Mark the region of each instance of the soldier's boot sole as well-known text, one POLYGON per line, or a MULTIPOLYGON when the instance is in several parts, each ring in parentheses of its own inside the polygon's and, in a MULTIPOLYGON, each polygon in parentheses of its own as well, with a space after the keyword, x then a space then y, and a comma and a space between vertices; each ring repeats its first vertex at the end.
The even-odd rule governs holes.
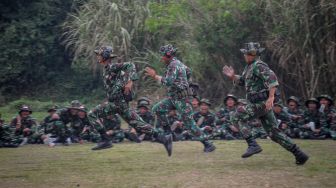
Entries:
POLYGON ((114 146, 110 143, 103 143, 105 144, 98 145, 92 148, 92 150, 98 150, 107 149, 112 147, 114 146))
POLYGON ((173 143, 172 145, 173 141, 171 133, 170 135, 165 136, 165 142, 163 143, 169 157, 172 155, 172 151, 173 143))

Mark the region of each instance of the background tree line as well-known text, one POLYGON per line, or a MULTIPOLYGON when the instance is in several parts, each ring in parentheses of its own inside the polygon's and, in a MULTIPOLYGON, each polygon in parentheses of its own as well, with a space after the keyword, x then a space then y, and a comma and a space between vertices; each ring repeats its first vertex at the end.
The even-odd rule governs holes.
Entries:
MULTIPOLYGON (((0 31, 1 35, 0 54, 0 102, 5 103, 21 96, 49 98, 56 100, 82 96, 94 96, 101 99, 104 95, 99 75, 101 70, 97 65, 92 51, 102 44, 112 45, 122 60, 134 62, 140 71, 148 64, 162 72, 163 66, 159 61, 158 50, 161 45, 171 43, 178 47, 178 56, 182 61, 193 69, 194 80, 200 84, 202 89, 201 95, 221 102, 223 95, 234 92, 241 96, 245 95, 242 88, 236 88, 221 74, 221 68, 225 64, 234 66, 239 72, 243 69, 244 63, 239 50, 246 41, 260 41, 267 49, 263 58, 276 72, 281 82, 281 88, 284 93, 305 98, 325 93, 336 96, 336 62, 336 2, 332 0, 259 0, 254 1, 244 0, 146 0, 141 1, 123 0, 25 0, 5 0, 0 2, 0 31)), ((141 94, 154 94, 162 92, 154 82, 142 76, 136 87, 141 94)))

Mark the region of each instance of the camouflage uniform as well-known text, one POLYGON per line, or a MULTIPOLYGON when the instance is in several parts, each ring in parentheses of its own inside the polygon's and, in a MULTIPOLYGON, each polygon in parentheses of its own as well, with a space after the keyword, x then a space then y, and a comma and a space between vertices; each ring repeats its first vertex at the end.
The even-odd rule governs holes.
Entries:
POLYGON ((39 140, 37 136, 38 125, 35 119, 33 118, 29 115, 26 117, 22 117, 21 114, 24 111, 28 111, 30 115, 32 113, 31 109, 28 106, 24 105, 23 105, 20 110, 19 112, 19 116, 21 116, 21 122, 18 121, 18 117, 14 117, 11 122, 10 125, 12 128, 15 128, 15 135, 18 136, 23 136, 23 143, 22 141, 21 145, 28 143, 34 144, 35 143, 41 143, 42 141, 43 140, 39 140), (23 131, 26 129, 28 129, 28 131, 23 131))
POLYGON ((291 120, 288 125, 289 127, 289 132, 290 130, 289 136, 293 138, 299 138, 299 136, 300 128, 303 122, 303 110, 299 109, 300 104, 298 98, 294 96, 291 96, 287 101, 287 106, 292 101, 296 103, 297 107, 295 108, 288 108, 287 112, 288 112, 289 115, 291 120))
POLYGON ((204 152, 211 152, 207 148, 212 148, 214 151, 215 147, 211 143, 207 141, 207 137, 199 127, 197 127, 195 122, 193 119, 193 110, 191 104, 193 97, 189 90, 189 80, 191 77, 191 69, 185 65, 175 57, 173 56, 176 50, 172 45, 168 45, 161 47, 160 51, 163 56, 168 56, 172 58, 166 66, 166 70, 164 74, 160 80, 160 84, 167 87, 167 94, 166 98, 155 104, 152 110, 157 116, 157 120, 161 122, 162 126, 168 126, 167 114, 169 110, 175 108, 181 116, 183 122, 185 127, 190 130, 194 138, 200 141, 204 144, 205 148, 204 152))
POLYGON ((284 112, 283 105, 278 103, 277 103, 273 105, 275 106, 279 106, 281 109, 281 111, 280 112, 276 112, 274 109, 274 114, 278 122, 278 128, 282 131, 288 136, 290 137, 291 135, 290 127, 289 126, 291 122, 290 116, 285 110, 284 112))
POLYGON ((0 117, 0 148, 3 147, 18 147, 19 145, 22 141, 22 137, 20 136, 16 136, 15 133, 15 129, 10 126, 5 124, 3 120, 1 119, 1 115, 0 117))
POLYGON ((128 95, 124 94, 124 89, 126 85, 129 81, 134 81, 138 79, 135 66, 133 63, 114 63, 111 58, 116 57, 112 53, 112 47, 105 46, 95 51, 98 58, 103 58, 104 62, 108 61, 103 70, 103 75, 104 87, 106 91, 107 97, 108 102, 106 102, 93 108, 88 114, 88 117, 90 122, 100 134, 103 141, 97 145, 98 146, 91 149, 95 150, 100 149, 104 149, 112 146, 109 138, 106 134, 106 129, 104 125, 101 121, 101 119, 104 119, 108 116, 115 114, 119 114, 128 124, 133 126, 135 129, 139 129, 143 132, 147 132, 148 134, 152 134, 160 143, 164 144, 169 156, 172 154, 170 153, 171 147, 171 140, 165 138, 156 130, 149 124, 144 121, 135 111, 130 109, 129 105, 129 101, 133 99, 133 92, 130 92, 128 95))
POLYGON ((221 108, 216 114, 217 118, 216 123, 217 129, 217 133, 215 133, 223 139, 229 140, 236 139, 240 138, 240 133, 238 132, 234 132, 231 128, 231 126, 235 126, 230 122, 230 116, 235 112, 236 108, 231 108, 223 107, 225 108, 221 108))
MULTIPOLYGON (((216 126, 215 124, 216 118, 215 114, 209 111, 205 113, 205 114, 200 111, 195 113, 194 112, 193 118, 195 121, 197 126, 202 129, 205 134, 206 134, 208 138, 213 138, 213 133, 215 130, 216 126)), ((212 105, 208 99, 202 99, 200 103, 202 105, 206 105, 209 107, 212 105)))
POLYGON ((124 132, 121 128, 121 120, 119 116, 115 114, 112 115, 102 119, 102 124, 104 125, 107 132, 110 131, 112 132, 109 136, 112 141, 112 142, 116 143, 121 142, 124 140, 125 136, 124 132))
POLYGON ((334 106, 334 102, 332 97, 328 95, 322 95, 317 98, 320 102, 322 100, 320 99, 325 99, 329 101, 329 105, 328 106, 324 106, 324 108, 321 107, 320 110, 324 115, 326 119, 327 123, 327 129, 324 130, 329 132, 327 136, 329 136, 333 139, 336 140, 336 110, 334 106))
POLYGON ((246 49, 241 49, 246 58, 249 57, 254 56, 255 58, 253 62, 249 62, 245 68, 241 76, 237 75, 234 77, 237 84, 241 86, 245 86, 249 103, 245 106, 241 106, 237 108, 237 113, 231 117, 231 121, 235 124, 238 123, 241 130, 242 135, 247 141, 250 147, 242 157, 247 157, 243 156, 248 153, 252 155, 261 151, 260 146, 257 145, 255 141, 251 141, 252 136, 250 131, 242 129, 248 125, 248 121, 257 118, 259 118, 265 130, 271 139, 279 144, 284 148, 294 154, 296 158, 296 164, 301 165, 305 163, 308 159, 308 156, 304 153, 294 144, 292 140, 277 127, 278 123, 272 110, 266 110, 266 103, 270 89, 278 86, 279 84, 275 74, 266 63, 262 62, 258 56, 264 49, 260 47, 260 43, 246 43, 246 49), (253 148, 258 148, 258 152, 249 152, 253 150, 253 148))
MULTIPOLYGON (((303 118, 303 123, 300 128, 300 138, 305 139, 324 139, 328 133, 329 131, 326 117, 324 113, 319 111, 316 107, 316 109, 312 110, 307 109, 304 113, 303 118), (320 132, 314 132, 314 129, 320 129, 320 132), (310 124, 313 124, 313 127, 306 127, 310 124)), ((306 101, 306 105, 308 108, 308 104, 314 102, 318 108, 319 104, 318 102, 314 97, 306 101)))

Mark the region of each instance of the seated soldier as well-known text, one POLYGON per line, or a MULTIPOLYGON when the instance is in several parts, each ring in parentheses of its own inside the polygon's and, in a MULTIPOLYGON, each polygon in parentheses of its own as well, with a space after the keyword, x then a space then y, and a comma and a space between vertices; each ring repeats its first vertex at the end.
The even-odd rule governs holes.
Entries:
POLYGON ((80 130, 80 131, 77 132, 81 132, 81 128, 82 127, 77 127, 81 124, 78 124, 79 120, 78 116, 79 108, 79 107, 83 105, 77 100, 75 100, 71 102, 71 106, 69 106, 65 108, 57 109, 57 110, 53 117, 54 117, 62 122, 65 126, 66 130, 66 134, 64 138, 63 137, 61 138, 66 140, 62 141, 60 141, 64 143, 67 142, 68 144, 71 143, 72 132, 74 132, 74 130, 80 130))
POLYGON ((298 97, 292 96, 287 100, 287 105, 288 109, 287 111, 289 115, 291 120, 288 125, 289 127, 289 132, 290 130, 289 136, 293 138, 299 138, 300 129, 299 128, 302 123, 303 119, 303 109, 302 111, 299 107, 300 105, 298 97))
POLYGON ((193 109, 194 114, 195 113, 199 111, 200 100, 199 97, 195 96, 197 97, 193 97, 191 104, 193 109))
POLYGON ((283 106, 280 102, 276 102, 275 104, 274 102, 273 111, 275 116, 278 122, 278 128, 282 131, 288 136, 290 136, 290 130, 289 126, 291 119, 290 121, 290 117, 288 113, 284 111, 283 106))
POLYGON ((18 136, 15 135, 15 129, 10 127, 8 124, 7 126, 2 118, 1 120, 1 113, 0 115, 0 148, 3 147, 10 147, 14 148, 19 146, 19 145, 22 141, 22 137, 18 136))
POLYGON ((43 135, 44 143, 51 147, 53 147, 56 145, 63 144, 61 145, 67 146, 71 143, 67 141, 68 133, 68 129, 67 129, 65 124, 59 118, 58 114, 54 113, 51 117, 50 121, 47 121, 49 122, 45 124, 45 135, 43 135))
POLYGON ((322 95, 318 97, 318 98, 320 105, 320 112, 324 113, 324 114, 326 118, 328 131, 330 133, 326 136, 333 138, 332 139, 336 140, 336 110, 334 106, 334 102, 331 96, 327 95, 322 95))
POLYGON ((326 130, 327 128, 327 124, 326 119, 323 113, 318 110, 319 108, 319 103, 317 99, 315 98, 311 98, 305 102, 305 104, 307 108, 304 113, 304 117, 303 124, 300 128, 300 138, 307 139, 325 139, 328 132, 326 130))
POLYGON ((10 124, 11 127, 15 128, 15 135, 18 136, 23 136, 23 139, 21 144, 19 145, 24 145, 28 143, 32 143, 31 144, 38 142, 32 137, 37 131, 37 123, 35 119, 31 117, 32 111, 29 106, 25 105, 24 105, 20 108, 19 113, 16 117, 13 118, 10 124))
MULTIPOLYGON (((79 143, 81 144, 85 141, 84 140, 91 142, 97 143, 101 141, 100 135, 91 125, 87 117, 87 108, 83 105, 79 107, 78 116, 80 125, 77 127, 82 127, 81 131, 77 137, 79 143)), ((79 133, 74 133, 74 135, 78 134, 79 133)))
MULTIPOLYGON (((147 97, 141 97, 138 101, 137 110, 137 114, 147 123, 153 125, 154 123, 154 116, 150 110, 150 99, 147 97)), ((147 140, 152 141, 153 139, 151 135, 152 134, 147 134, 143 132, 143 129, 140 129, 136 130, 137 134, 138 134, 139 140, 147 140)))
POLYGON ((42 143, 44 143, 44 141, 47 137, 46 131, 47 127, 47 124, 51 122, 52 120, 52 115, 57 112, 56 111, 58 107, 59 106, 55 105, 51 107, 50 107, 47 111, 49 115, 44 118, 43 121, 42 120, 37 128, 37 131, 35 135, 34 133, 34 138, 35 136, 37 140, 38 139, 42 140, 42 143))
POLYGON ((204 98, 200 102, 200 111, 195 113, 194 113, 193 117, 195 121, 197 126, 202 129, 205 134, 208 138, 212 138, 213 135, 212 134, 216 126, 215 125, 215 114, 209 111, 211 104, 209 100, 204 98))
POLYGON ((102 118, 102 122, 101 123, 105 126, 106 132, 106 134, 113 143, 118 143, 123 141, 125 137, 124 131, 121 128, 121 118, 116 114, 111 114, 107 116, 105 117, 107 118, 102 118))
POLYGON ((237 101, 237 97, 231 94, 228 94, 224 99, 224 104, 225 106, 219 110, 216 114, 217 118, 216 123, 217 132, 216 130, 216 136, 218 136, 222 139, 228 140, 232 140, 240 138, 240 136, 239 129, 235 126, 231 124, 230 119, 230 114, 234 112, 236 109, 237 101))

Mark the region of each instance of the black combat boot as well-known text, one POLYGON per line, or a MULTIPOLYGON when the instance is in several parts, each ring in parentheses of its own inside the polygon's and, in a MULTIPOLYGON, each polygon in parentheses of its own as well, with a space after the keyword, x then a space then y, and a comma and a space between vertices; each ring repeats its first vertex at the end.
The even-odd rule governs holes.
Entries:
POLYGON ((207 153, 212 152, 217 148, 212 144, 214 143, 209 142, 211 141, 205 140, 200 142, 204 145, 204 150, 203 151, 207 153))
POLYGON ((102 141, 97 144, 97 146, 93 147, 92 150, 98 150, 107 149, 113 147, 112 143, 106 134, 105 132, 105 134, 101 134, 102 141))
POLYGON ((262 149, 255 140, 256 139, 249 138, 251 139, 246 139, 246 141, 248 145, 248 147, 246 151, 241 157, 243 158, 247 158, 255 154, 262 152, 262 149))
POLYGON ((125 135, 125 137, 131 141, 138 143, 142 142, 141 141, 138 136, 134 133, 130 132, 126 132, 125 135))
POLYGON ((309 156, 302 151, 301 152, 300 148, 295 145, 288 151, 292 152, 296 159, 296 163, 297 165, 301 165, 305 164, 305 163, 309 158, 309 156))
POLYGON ((159 143, 163 144, 167 152, 168 156, 171 156, 172 154, 172 136, 171 134, 167 135, 160 134, 156 135, 154 134, 155 141, 159 142, 159 143))

